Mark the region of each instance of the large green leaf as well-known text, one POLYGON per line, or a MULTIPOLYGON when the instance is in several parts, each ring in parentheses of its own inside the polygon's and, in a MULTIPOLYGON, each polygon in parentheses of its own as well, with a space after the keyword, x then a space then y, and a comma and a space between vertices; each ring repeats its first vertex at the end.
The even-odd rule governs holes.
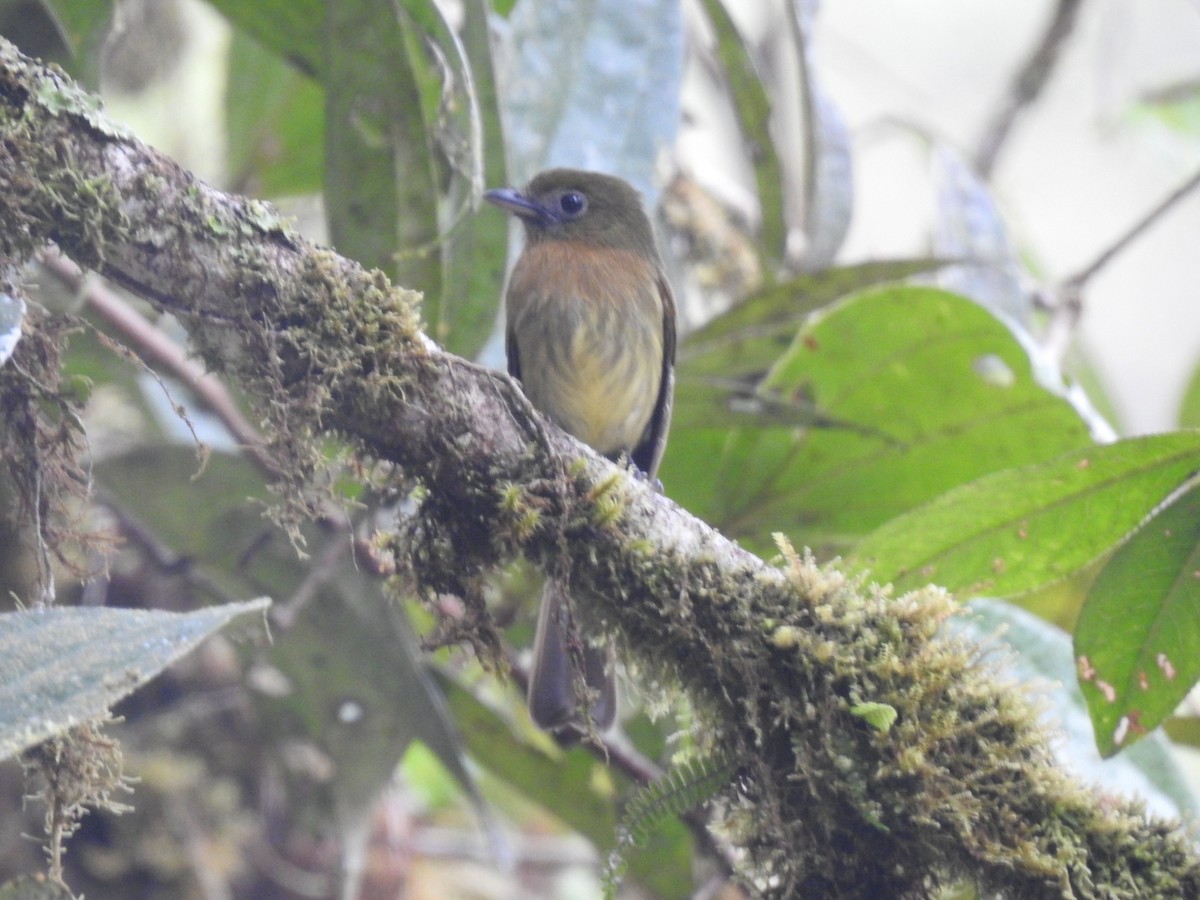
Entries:
POLYGON ((261 499, 267 495, 261 476, 245 459, 214 453, 199 477, 194 456, 183 447, 141 449, 96 466, 96 476, 111 501, 157 543, 179 555, 201 579, 229 590, 251 590, 274 596, 274 644, 262 662, 284 674, 286 688, 263 700, 264 722, 280 747, 298 738, 315 743, 337 764, 324 792, 305 792, 323 820, 336 822, 351 845, 377 791, 384 787, 408 744, 416 738, 427 745, 479 804, 477 792, 463 761, 459 738, 441 697, 425 670, 426 662, 400 609, 384 594, 381 579, 371 577, 350 558, 351 537, 342 530, 306 529, 308 556, 301 561, 284 531, 263 520, 261 499))
MULTIPOLYGON (((690 510, 728 532, 765 541, 770 531, 790 531, 799 543, 840 549, 895 516, 986 473, 1027 463, 1091 443, 1086 427, 1066 400, 1036 382, 1028 356, 1010 331, 983 309, 960 297, 930 288, 894 287, 849 297, 803 327, 754 393, 769 407, 761 425, 730 428, 714 416, 712 428, 696 422, 673 430, 662 472, 670 494, 690 510), (789 408, 794 415, 819 424, 808 428, 775 424, 789 408)), ((688 384, 681 378, 679 403, 686 406, 688 384)))
POLYGON ((875 286, 935 271, 950 261, 928 258, 871 261, 804 274, 761 289, 688 336, 679 353, 676 377, 681 381, 701 381, 708 377, 731 379, 764 375, 792 342, 797 330, 812 313, 842 297, 875 286))
MULTIPOLYGON (((451 226, 444 252, 444 289, 436 312, 443 327, 434 327, 449 351, 475 359, 494 327, 505 275, 508 247, 508 223, 505 216, 465 214, 451 226)), ((487 0, 469 0, 464 6, 463 49, 470 64, 462 70, 471 74, 478 112, 481 160, 476 161, 483 186, 498 187, 507 183, 507 166, 498 87, 495 77, 487 0)), ((450 199, 451 210, 477 206, 479 185, 472 178, 461 177, 452 183, 456 189, 450 199)), ((426 319, 433 324, 433 311, 426 306, 426 319)))
POLYGON ((321 188, 324 165, 325 94, 320 84, 278 55, 269 51, 240 29, 234 33, 230 49, 228 80, 225 103, 229 170, 234 184, 257 195, 271 197, 316 193, 321 188))
POLYGON ((409 18, 399 15, 390 0, 331 0, 326 7, 326 165, 324 195, 331 242, 340 252, 388 273, 396 283, 436 296, 441 290, 441 270, 438 254, 438 178, 426 116, 431 86, 427 81, 420 41, 409 18))
POLYGON ((265 610, 270 601, 260 599, 211 607, 187 613, 92 607, 53 607, 0 614, 0 759, 8 758, 83 721, 98 716, 235 617, 265 610))
POLYGON ((302 72, 321 81, 325 80, 327 60, 324 49, 328 41, 325 19, 326 3, 321 0, 256 0, 250 3, 239 0, 209 0, 212 6, 224 15, 235 28, 243 32, 296 67, 302 72))
MULTIPOLYGON (((607 779, 595 777, 598 768, 604 765, 580 746, 552 756, 522 739, 506 721, 451 679, 440 679, 473 756, 488 770, 552 812, 594 844, 603 857, 617 845, 615 798, 610 788, 601 787, 607 779)), ((628 875, 658 896, 668 897, 688 894, 692 883, 693 843, 690 833, 682 823, 675 819, 650 839, 646 846, 624 851, 629 864, 628 875)), ((626 793, 634 789, 632 781, 618 777, 618 789, 626 793)), ((607 774, 617 775, 616 770, 606 770, 607 774)))
MULTIPOLYGON (((1107 757, 1135 742, 1170 715, 1200 678, 1200 490, 1193 486, 1156 513, 1117 550, 1098 575, 1080 615, 1074 635, 1081 683, 1095 729, 1096 744, 1107 757)), ((1193 473, 1200 465, 1200 446, 1191 455, 1193 473)))
POLYGON ((730 14, 720 0, 701 0, 701 5, 716 34, 716 51, 725 73, 748 156, 754 169, 761 214, 759 245, 763 272, 769 280, 781 271, 786 252, 787 230, 784 208, 782 167, 771 133, 771 103, 749 48, 743 41, 730 14))
POLYGON ((902 589, 933 581, 957 592, 1009 596, 1030 591, 1072 574, 1111 549, 1137 527, 1138 523, 1200 467, 1200 433, 1187 432, 1139 438, 1074 451, 1049 461, 999 472, 959 487, 877 529, 856 548, 851 560, 882 581, 891 581, 902 589))

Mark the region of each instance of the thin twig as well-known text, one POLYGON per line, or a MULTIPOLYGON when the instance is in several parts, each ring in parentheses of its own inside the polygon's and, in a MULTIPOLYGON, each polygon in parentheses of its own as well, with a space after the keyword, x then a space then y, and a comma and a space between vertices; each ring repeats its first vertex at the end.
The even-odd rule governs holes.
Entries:
POLYGON ((986 180, 994 168, 997 160, 1019 115, 1040 96, 1054 70, 1062 46, 1074 28, 1083 0, 1059 0, 1052 18, 1039 44, 1013 81, 1006 98, 985 129, 977 147, 974 162, 977 173, 986 180))
POLYGON ((61 253, 47 250, 40 255, 40 260, 47 271, 70 289, 79 293, 92 311, 129 343, 146 365, 160 368, 187 386, 206 407, 218 417, 253 462, 268 476, 278 475, 278 465, 266 451, 264 438, 242 413, 223 382, 206 371, 203 366, 187 356, 186 350, 144 318, 113 292, 94 279, 88 279, 77 264, 61 253))
POLYGON ((1097 256, 1092 262, 1064 280, 1048 294, 1042 305, 1052 310, 1052 317, 1045 331, 1042 344, 1054 358, 1061 359, 1070 343, 1083 310, 1083 292, 1085 285, 1118 255, 1185 196, 1200 185, 1200 169, 1173 191, 1097 256))
POLYGON ((1200 185, 1200 169, 1173 191, 1100 254, 1096 258, 1093 262, 1063 282, 1063 287, 1079 290, 1117 255, 1125 249, 1137 238, 1186 195, 1200 185))

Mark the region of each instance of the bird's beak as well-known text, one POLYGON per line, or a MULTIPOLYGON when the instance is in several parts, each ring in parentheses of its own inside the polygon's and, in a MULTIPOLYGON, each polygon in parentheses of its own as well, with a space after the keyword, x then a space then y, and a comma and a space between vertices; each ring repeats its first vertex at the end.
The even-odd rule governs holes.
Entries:
POLYGON ((483 195, 485 200, 523 219, 535 219, 540 221, 546 219, 546 211, 542 206, 526 197, 516 189, 509 188, 487 190, 483 195))

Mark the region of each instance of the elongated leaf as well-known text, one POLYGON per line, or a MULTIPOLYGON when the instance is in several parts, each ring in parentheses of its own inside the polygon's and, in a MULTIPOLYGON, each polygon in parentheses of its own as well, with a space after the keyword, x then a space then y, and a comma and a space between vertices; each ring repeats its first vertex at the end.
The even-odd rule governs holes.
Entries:
POLYGON ((1075 648, 1081 684, 1095 728, 1096 745, 1107 758, 1143 737, 1172 713, 1200 677, 1200 490, 1194 487, 1154 514, 1112 557, 1099 574, 1080 614, 1075 633, 1075 648))
POLYGON ((1076 450, 1052 460, 994 474, 962 486, 879 528, 856 548, 851 561, 871 571, 873 577, 906 588, 932 581, 958 592, 1009 596, 1029 591, 1069 575, 1119 544, 1158 504, 1200 467, 1200 433, 1177 433, 1128 440, 1076 450))
POLYGON ((1178 423, 1180 427, 1189 428, 1195 428, 1200 427, 1200 366, 1197 366, 1192 373, 1180 404, 1178 423))
POLYGON ((701 5, 716 34, 717 52, 728 80, 747 153, 754 169, 761 215, 759 242, 762 256, 762 271, 769 280, 781 271, 786 252, 787 230, 782 189, 784 181, 781 164, 770 132, 771 104, 750 51, 744 44, 730 15, 720 0, 701 0, 701 5))
POLYGON ((474 358, 494 327, 507 254, 507 224, 502 217, 475 215, 486 182, 499 186, 507 181, 490 47, 485 0, 473 0, 465 6, 464 37, 472 42, 470 50, 443 18, 438 5, 427 0, 396 0, 409 45, 408 57, 421 91, 424 128, 448 174, 440 218, 441 290, 427 294, 423 311, 431 332, 449 351, 474 358), (490 154, 485 163, 485 123, 489 129, 490 154))
MULTIPOLYGON (((442 676, 441 683, 474 758, 495 775, 518 789, 523 795, 546 807, 594 844, 603 855, 616 846, 616 799, 594 775, 599 762, 590 754, 578 746, 554 758, 520 738, 502 718, 450 679, 442 676)), ((652 837, 645 846, 628 852, 629 876, 659 896, 676 896, 691 881, 692 837, 681 823, 675 820, 652 837)), ((625 792, 634 789, 629 781, 618 779, 618 790, 625 792)))
POLYGON ((243 31, 235 31, 231 44, 225 106, 228 149, 228 165, 234 183, 257 195, 270 197, 315 193, 321 189, 324 166, 325 94, 320 84, 278 55, 267 50, 243 31))
POLYGON ((426 673, 426 662, 401 608, 383 594, 382 583, 353 564, 348 535, 311 529, 304 532, 310 556, 301 562, 286 535, 263 520, 259 501, 267 495, 260 475, 244 459, 214 453, 200 478, 193 479, 197 463, 187 448, 147 448, 97 465, 96 476, 115 502, 146 531, 189 562, 190 567, 229 590, 261 590, 277 597, 275 642, 262 661, 283 673, 287 688, 262 701, 266 729, 281 746, 300 737, 321 747, 335 763, 334 773, 318 796, 310 789, 305 793, 322 821, 334 821, 352 842, 375 793, 383 788, 411 739, 421 739, 463 785, 466 793, 482 808, 475 786, 463 762, 460 741, 440 695, 426 673))
MULTIPOLYGON (((840 549, 895 516, 986 473, 1034 461, 1091 443, 1087 428, 1065 400, 1036 382, 1027 355, 1009 330, 986 311, 963 298, 930 288, 894 287, 849 297, 806 324, 760 385, 772 401, 819 418, 823 426, 803 429, 778 426, 729 428, 717 420, 711 428, 694 422, 673 429, 662 473, 669 494, 693 512, 735 534, 763 539, 775 529, 791 533, 798 543, 840 549)), ((685 405, 686 384, 681 379, 678 403, 685 405)))
POLYGON ((211 607, 184 614, 130 609, 62 607, 19 611, 0 615, 0 759, 8 758, 82 721, 96 717, 237 616, 265 610, 270 601, 263 599, 211 607))
POLYGON ((232 25, 295 66, 302 72, 323 82, 327 76, 326 44, 329 40, 325 23, 326 4, 321 0, 258 0, 248 3, 241 0, 209 0, 212 6, 228 19, 232 25))
POLYGON ((441 268, 437 253, 438 223, 438 181, 424 109, 430 87, 420 76, 424 65, 415 58, 422 37, 411 33, 409 20, 398 15, 390 0, 333 0, 327 5, 326 66, 326 146, 325 202, 331 241, 339 251, 368 266, 383 269, 399 284, 436 296, 441 289, 441 268))
POLYGON ((631 181, 653 207, 657 197, 655 166, 661 149, 672 145, 679 121, 679 95, 683 64, 683 29, 680 5, 676 0, 594 0, 566 4, 555 0, 524 0, 513 8, 499 66, 507 131, 511 178, 522 185, 539 170, 556 165, 607 171, 631 181))
POLYGON ((22 876, 0 885, 0 900, 74 900, 74 894, 61 884, 47 880, 43 877, 22 876))

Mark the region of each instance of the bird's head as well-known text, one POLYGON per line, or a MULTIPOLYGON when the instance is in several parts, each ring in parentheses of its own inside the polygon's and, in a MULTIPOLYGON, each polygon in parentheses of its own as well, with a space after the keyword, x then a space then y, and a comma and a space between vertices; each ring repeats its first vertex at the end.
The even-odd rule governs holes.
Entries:
POLYGON ((518 217, 523 223, 528 241, 532 243, 544 240, 578 241, 633 251, 657 260, 653 230, 636 189, 622 179, 607 174, 571 169, 550 169, 539 174, 522 190, 507 188, 486 191, 485 199, 518 217))

